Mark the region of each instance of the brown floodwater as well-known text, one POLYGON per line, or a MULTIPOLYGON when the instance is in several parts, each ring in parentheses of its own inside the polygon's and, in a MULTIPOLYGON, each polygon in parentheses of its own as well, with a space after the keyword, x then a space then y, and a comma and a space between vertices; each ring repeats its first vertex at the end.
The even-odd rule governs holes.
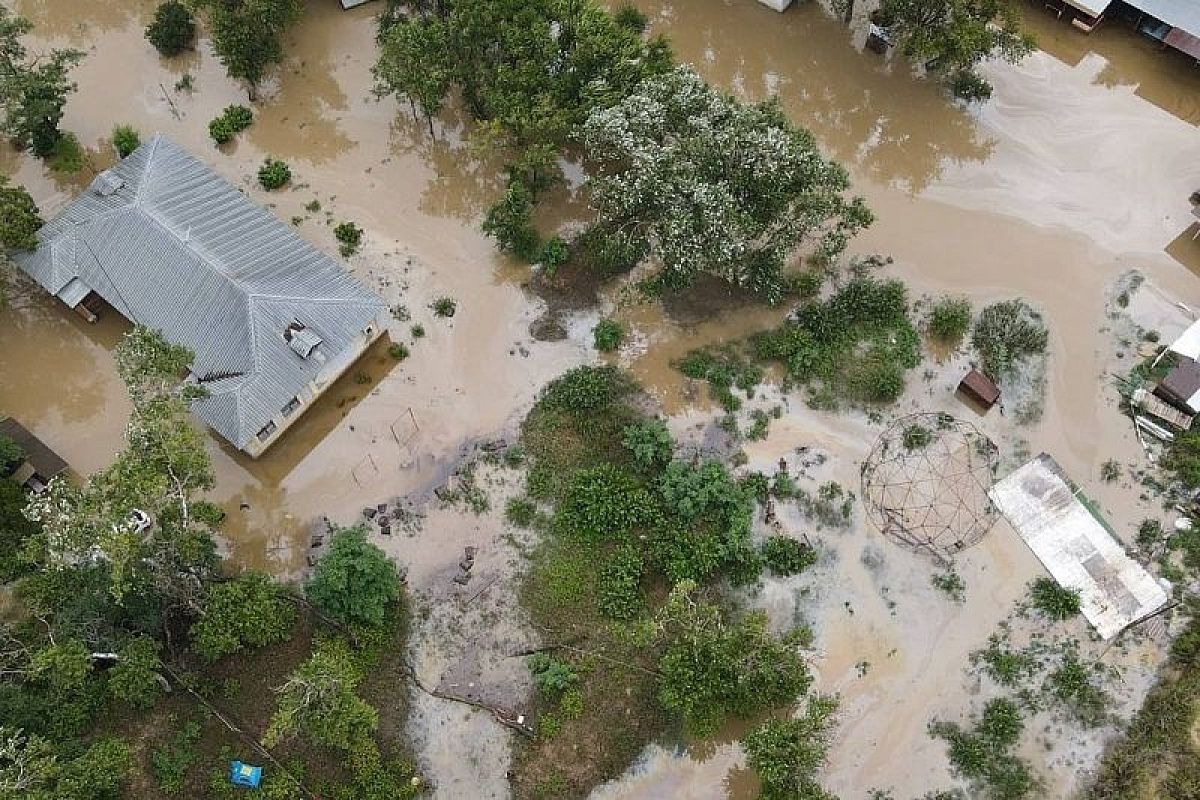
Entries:
MULTIPOLYGON (((413 355, 398 365, 377 347, 258 462, 244 458, 213 437, 210 446, 219 479, 214 498, 227 508, 226 547, 236 563, 294 577, 302 565, 308 523, 323 514, 348 524, 362 506, 425 490, 441 481, 468 442, 510 433, 544 381, 589 357, 590 326, 603 311, 629 323, 632 342, 613 358, 633 371, 684 429, 709 420, 712 408, 669 365, 697 345, 735 339, 778 320, 784 310, 762 308, 707 286, 664 306, 631 302, 619 289, 602 291, 599 308, 568 313, 566 341, 535 342, 528 331, 545 304, 523 287, 529 272, 497 255, 477 225, 503 184, 498 161, 468 146, 466 122, 454 107, 435 123, 436 136, 395 102, 372 97, 373 7, 343 13, 334 0, 312 0, 290 39, 284 65, 264 89, 255 124, 225 149, 208 141, 206 122, 246 93, 227 79, 204 37, 195 53, 164 61, 145 43, 142 32, 155 4, 150 0, 17 0, 9 5, 35 22, 39 46, 73 46, 87 51, 63 124, 89 149, 91 167, 75 179, 56 176, 28 156, 0 150, 0 170, 29 188, 49 216, 111 159, 106 137, 118 122, 171 135, 327 251, 333 252, 332 223, 352 219, 367 230, 364 248, 347 265, 391 304, 404 304, 428 334, 415 340, 406 321, 393 324, 390 338, 410 345, 413 355), (252 179, 267 154, 288 160, 295 174, 291 187, 268 195, 252 179), (435 319, 427 305, 443 294, 460 301, 453 320, 435 319), (173 88, 184 73, 194 76, 193 92, 173 88)), ((1167 296, 1200 305, 1200 242, 1193 242, 1187 196, 1200 186, 1200 73, 1116 25, 1086 37, 1033 9, 1029 21, 1046 47, 1018 65, 987 65, 994 100, 972 109, 948 101, 935 83, 914 77, 904 63, 861 52, 862 30, 849 31, 811 2, 779 15, 751 0, 640 0, 655 30, 669 33, 678 54, 716 84, 754 100, 776 94, 794 120, 812 129, 827 152, 845 163, 879 220, 852 244, 854 252, 889 254, 916 294, 954 292, 980 303, 1020 294, 1045 311, 1052 332, 1045 412, 1040 422, 1020 430, 993 413, 984 422, 998 441, 1050 452, 1096 495, 1124 531, 1146 513, 1132 486, 1090 486, 1102 460, 1140 462, 1141 454, 1103 375, 1117 365, 1103 303, 1111 282, 1129 269, 1139 269, 1167 296)), ((921 793, 933 777, 948 783, 942 747, 924 734, 931 709, 948 714, 970 703, 961 668, 1038 567, 1003 523, 959 565, 971 588, 967 605, 926 613, 928 564, 885 548, 891 596, 908 598, 894 615, 858 554, 880 541, 858 521, 833 547, 839 555, 809 613, 820 636, 814 667, 821 690, 843 692, 843 717, 829 765, 830 787, 850 797, 891 784, 901 797, 921 793)), ((120 447, 128 406, 110 352, 126 325, 112 314, 90 327, 25 285, 0 317, 0 408, 34 428, 83 475, 103 467, 120 447)), ((754 788, 735 743, 673 751, 653 748, 629 776, 598 791, 599 797, 750 797, 754 788)), ((832 456, 826 475, 851 486, 878 427, 859 417, 812 412, 794 395, 767 440, 747 448, 753 465, 765 467, 802 446, 820 446, 832 456)), ((503 793, 503 735, 494 725, 471 718, 485 758, 432 711, 428 765, 446 786, 461 786, 468 762, 492 794, 503 793)), ((388 543, 419 585, 453 566, 476 527, 458 515, 434 515, 420 535, 388 543)), ((918 380, 896 411, 956 407, 948 390, 965 361, 948 357, 927 384, 918 380)), ((778 621, 790 619, 799 585, 770 581, 756 600, 778 621)), ((579 194, 566 191, 543 219, 566 224, 582 209, 579 194)), ((492 520, 479 541, 501 547, 500 522, 492 520)), ((1074 770, 1059 771, 1068 789, 1074 770)))

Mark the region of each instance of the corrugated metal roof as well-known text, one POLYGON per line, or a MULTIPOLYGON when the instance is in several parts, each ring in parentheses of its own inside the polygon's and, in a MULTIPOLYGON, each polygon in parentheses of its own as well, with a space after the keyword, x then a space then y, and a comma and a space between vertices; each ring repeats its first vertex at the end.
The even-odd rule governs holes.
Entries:
POLYGON ((196 355, 191 369, 212 394, 193 409, 225 438, 242 448, 302 388, 317 377, 323 364, 295 354, 282 334, 296 320, 321 339, 320 349, 330 362, 361 340, 362 332, 387 307, 380 297, 361 285, 332 260, 179 146, 159 134, 107 171, 38 233, 41 245, 35 253, 18 255, 17 263, 51 293, 60 294, 78 278, 130 320, 161 331, 168 340, 188 346, 196 355))
POLYGON ((1200 35, 1200 0, 1126 0, 1127 3, 1137 9, 1153 16, 1175 28, 1179 28, 1194 35, 1200 35))

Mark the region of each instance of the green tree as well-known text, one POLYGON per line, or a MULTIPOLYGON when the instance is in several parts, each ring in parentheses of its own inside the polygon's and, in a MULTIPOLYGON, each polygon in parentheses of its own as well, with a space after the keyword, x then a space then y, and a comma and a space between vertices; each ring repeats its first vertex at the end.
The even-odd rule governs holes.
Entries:
POLYGON ((229 581, 215 584, 208 595, 203 615, 193 625, 190 631, 192 649, 210 662, 248 647, 260 647, 287 640, 295 618, 295 609, 286 597, 285 589, 262 573, 248 572, 229 581))
POLYGON ((402 594, 399 578, 394 565, 383 551, 366 540, 366 529, 360 526, 333 532, 329 550, 319 563, 313 576, 306 586, 306 593, 309 600, 326 614, 345 624, 358 624, 379 627, 387 620, 389 608, 401 598, 402 594))
POLYGON ((114 129, 111 137, 112 143, 120 158, 125 158, 140 146, 141 142, 139 133, 132 126, 126 125, 117 125, 114 129))
POLYGON ((690 68, 683 67, 645 82, 613 107, 595 111, 586 122, 583 135, 588 155, 600 168, 588 181, 599 229, 608 237, 626 241, 626 246, 653 257, 660 266, 656 279, 664 288, 684 288, 705 272, 779 302, 785 289, 784 266, 802 246, 810 247, 822 258, 831 259, 844 250, 850 237, 871 223, 872 216, 861 199, 844 197, 849 181, 844 167, 821 156, 813 134, 791 123, 776 100, 749 106, 709 86, 690 68))
POLYGON ((9 185, 5 176, 0 175, 0 247, 5 249, 26 250, 35 250, 38 242, 36 234, 43 224, 37 205, 24 187, 9 185))
POLYGON ((24 515, 24 509, 27 503, 28 497, 22 486, 7 478, 0 478, 0 583, 5 583, 25 573, 30 567, 21 556, 27 541, 39 533, 39 526, 24 515))
POLYGON ((279 695, 278 707, 262 740, 269 748, 300 734, 317 743, 349 751, 355 744, 371 734, 378 725, 378 713, 354 693, 362 676, 353 656, 341 641, 325 640, 317 644, 312 656, 299 667, 277 691, 279 695))
POLYGON ((180 381, 193 357, 188 349, 167 343, 159 333, 137 325, 122 340, 115 352, 118 370, 129 391, 133 409, 126 431, 127 446, 109 466, 78 486, 65 481, 52 481, 48 490, 32 499, 28 513, 43 526, 41 534, 32 539, 25 551, 43 570, 88 573, 78 568, 81 561, 93 566, 93 575, 101 576, 107 594, 117 603, 150 603, 165 613, 201 614, 209 582, 215 573, 217 558, 212 534, 222 515, 218 508, 199 499, 199 494, 212 488, 214 479, 202 433, 188 422, 188 403, 206 394, 202 388, 180 381))
POLYGON ((84 57, 80 51, 66 49, 55 49, 31 58, 20 38, 33 29, 30 22, 0 6, 0 105, 4 112, 2 130, 22 147, 31 149, 39 157, 46 158, 52 155, 62 135, 58 127, 68 95, 77 87, 69 78, 70 70, 84 57))
POLYGON ((770 720, 749 733, 742 741, 750 765, 758 776, 762 787, 759 797, 763 800, 834 800, 834 796, 820 787, 817 777, 825 762, 828 750, 830 730, 838 703, 835 697, 817 696, 810 698, 803 716, 782 720, 770 720))
POLYGON ((174 56, 192 47, 196 32, 195 22, 190 10, 183 3, 176 0, 168 0, 157 7, 153 21, 145 30, 146 37, 162 56, 174 56))
POLYGON ((377 85, 376 90, 379 95, 392 94, 407 99, 415 117, 418 107, 427 120, 430 136, 434 135, 432 118, 439 113, 451 84, 453 73, 453 55, 450 31, 445 21, 436 17, 416 17, 393 25, 380 33, 379 58, 373 70, 377 85))
POLYGON ((1011 0, 883 0, 875 17, 880 24, 887 28, 906 56, 930 69, 937 69, 950 76, 951 87, 959 96, 969 100, 983 100, 991 96, 991 85, 975 72, 976 65, 986 58, 999 57, 1012 62, 1017 62, 1033 49, 1035 42, 1021 27, 1020 12, 1011 0))
POLYGON ((207 12, 213 46, 231 78, 244 81, 247 85, 250 101, 256 100, 258 87, 270 66, 279 63, 283 57, 282 37, 286 30, 301 17, 304 7, 301 0, 195 0, 195 5, 207 12))
POLYGON ((132 754, 125 743, 115 739, 102 739, 93 743, 75 758, 64 758, 53 744, 39 736, 9 727, 0 727, 0 798, 8 800, 113 800, 121 796, 121 790, 130 776, 133 766, 132 754))
POLYGON ((140 709, 149 709, 164 691, 160 678, 161 663, 158 655, 159 645, 152 637, 142 635, 133 639, 121 649, 117 663, 108 673, 108 688, 112 695, 140 709))
POLYGON ((934 303, 930 309, 927 320, 929 334, 946 344, 957 344, 969 329, 972 317, 970 304, 966 299, 946 296, 934 303))
POLYGON ((664 706, 681 714, 689 730, 698 735, 712 735, 729 716, 746 717, 794 702, 810 685, 811 677, 798 648, 799 632, 777 639, 769 633, 765 613, 751 613, 735 622, 728 622, 718 607, 696 600, 694 582, 684 580, 673 589, 657 620, 658 630, 667 643, 659 663, 659 697, 664 706))

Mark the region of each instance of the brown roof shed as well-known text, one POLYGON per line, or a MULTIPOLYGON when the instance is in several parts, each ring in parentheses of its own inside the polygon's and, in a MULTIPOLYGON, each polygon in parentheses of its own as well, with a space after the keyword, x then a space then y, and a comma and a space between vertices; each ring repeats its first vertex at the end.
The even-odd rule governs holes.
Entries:
POLYGON ((958 389, 986 408, 991 408, 999 399, 1001 392, 997 385, 987 376, 972 368, 960 382, 958 389))
POLYGON ((68 464, 34 434, 12 418, 0 419, 0 436, 6 436, 15 442, 25 454, 25 462, 31 466, 35 474, 45 482, 68 470, 68 464))

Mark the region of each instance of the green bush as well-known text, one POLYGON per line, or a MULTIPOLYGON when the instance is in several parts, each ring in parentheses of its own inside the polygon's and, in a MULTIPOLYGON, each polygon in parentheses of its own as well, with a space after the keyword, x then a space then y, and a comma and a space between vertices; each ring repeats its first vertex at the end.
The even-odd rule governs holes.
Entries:
POLYGON ((981 796, 1001 800, 1018 800, 1030 796, 1040 789, 1040 785, 1025 762, 1011 752, 1019 738, 1024 726, 1020 710, 1012 701, 1005 698, 995 698, 986 704, 981 718, 972 730, 965 730, 957 724, 946 722, 935 722, 930 725, 930 734, 948 741, 950 761, 956 771, 978 789, 981 796))
POLYGON ((966 585, 962 578, 952 567, 943 572, 935 574, 931 577, 931 584, 940 591, 944 593, 956 602, 964 602, 966 585))
POLYGON ((195 37, 196 29, 193 17, 187 6, 175 0, 170 0, 159 5, 155 12, 154 20, 145 30, 146 37, 162 56, 173 56, 191 47, 195 37))
POLYGON ((282 586, 261 573, 248 572, 232 580, 217 584, 210 591, 205 613, 190 629, 191 648, 209 662, 240 651, 246 647, 260 647, 287 640, 295 617, 295 611, 282 586))
POLYGON ((965 298, 943 297, 931 306, 927 321, 927 328, 931 336, 945 343, 955 344, 965 335, 970 326, 972 314, 970 304, 965 298))
POLYGON ((1021 299, 1015 299, 990 305, 983 309, 976 320, 972 335, 972 345, 977 350, 984 372, 997 380, 1013 374, 1018 363, 1028 356, 1045 352, 1048 342, 1048 332, 1040 315, 1021 299))
POLYGON ((1075 652, 1069 651, 1064 656, 1062 662, 1047 678, 1046 682, 1048 690, 1058 700, 1063 703, 1082 724, 1088 727, 1096 727, 1109 721, 1108 708, 1111 702, 1108 696, 1094 681, 1095 670, 1091 669, 1081 662, 1075 652))
POLYGON ((509 523, 519 528, 529 528, 537 518, 537 507, 535 503, 525 498, 512 498, 506 503, 505 516, 509 523))
POLYGON ((601 319, 593 329, 594 347, 601 352, 610 352, 616 350, 624 339, 624 330, 618 321, 608 319, 601 319))
POLYGON ((536 259, 550 276, 554 275, 558 268, 567 261, 570 255, 570 249, 568 245, 561 237, 553 236, 545 241, 538 252, 536 259))
POLYGON ((66 174, 74 174, 82 170, 86 159, 86 155, 83 148, 74 134, 70 133, 63 133, 56 140, 51 150, 48 163, 52 170, 66 174))
POLYGON ((411 334, 414 339, 418 339, 423 338, 426 334, 425 327, 419 323, 411 326, 410 331, 411 334))
POLYGON ((210 137, 219 145, 229 142, 240 132, 250 126, 253 121, 253 112, 247 107, 239 105, 230 105, 225 108, 221 115, 213 119, 209 124, 210 137))
POLYGON ((910 451, 914 450, 923 449, 932 441, 932 432, 927 428, 918 424, 911 424, 904 428, 902 434, 902 443, 905 449, 910 451))
POLYGON ((409 348, 402 343, 394 342, 389 346, 388 351, 389 355, 396 361, 401 361, 409 357, 410 353, 409 348))
POLYGON ((128 156, 140 146, 140 136, 134 128, 128 125, 117 125, 113 130, 111 137, 112 143, 120 158, 124 158, 128 156))
MULTIPOLYGON (((484 232, 496 240, 498 248, 504 252, 510 252, 527 262, 533 263, 542 253, 541 238, 532 223, 532 215, 535 199, 533 192, 521 180, 510 180, 505 195, 487 211, 482 227, 484 232)), ((557 255, 557 249, 551 253, 552 257, 557 255)))
POLYGON ((666 466, 671 460, 673 452, 673 442, 669 431, 665 423, 658 419, 644 419, 624 427, 622 434, 622 441, 625 448, 630 454, 635 465, 643 471, 653 471, 666 466))
POLYGON ((787 536, 778 535, 770 537, 763 542, 760 548, 762 559, 767 569, 777 576, 787 576, 797 574, 816 563, 817 553, 811 546, 787 536))
POLYGON ((836 697, 816 696, 808 700, 805 714, 797 718, 768 721, 746 735, 742 741, 749 764, 761 781, 760 800, 821 800, 832 797, 819 786, 818 777, 826 759, 834 713, 838 704, 836 697))
POLYGON ((1068 619, 1079 614, 1081 609, 1080 591, 1061 586, 1052 579, 1044 577, 1037 577, 1030 588, 1030 600, 1032 607, 1051 620, 1060 621, 1068 619))
POLYGON ((287 163, 281 160, 267 157, 257 173, 258 181, 263 188, 269 191, 281 188, 291 180, 291 170, 287 163))
POLYGON ((629 391, 630 383, 614 366, 582 366, 570 370, 547 386, 543 392, 540 402, 546 408, 579 412, 600 410, 629 391))
POLYGON ((432 305, 432 309, 436 317, 450 318, 454 317, 457 309, 457 303, 452 297, 444 296, 436 299, 432 305))
POLYGON ((539 691, 548 696, 558 696, 577 684, 579 677, 572 665, 546 652, 533 653, 528 658, 527 663, 539 691))
POLYGON ((637 549, 631 546, 625 546, 620 548, 609 558, 601 569, 599 575, 597 603, 601 612, 612 619, 621 620, 633 620, 642 615, 646 609, 641 589, 641 581, 645 567, 643 557, 637 549))
POLYGON ((609 464, 579 471, 574 477, 567 495, 558 506, 555 516, 555 530, 564 535, 590 541, 619 540, 629 536, 637 529, 652 524, 658 514, 652 496, 633 476, 609 464))
POLYGON ((202 731, 201 725, 194 721, 188 721, 178 733, 162 746, 151 751, 150 761, 152 774, 162 790, 168 794, 179 794, 185 789, 188 772, 199 756, 194 748, 200 738, 202 731))
POLYGON ((334 230, 334 235, 339 244, 339 253, 346 258, 356 252, 361 242, 363 230, 353 222, 347 221, 338 224, 334 230))
POLYGON ((631 2, 626 1, 621 3, 612 11, 613 19, 618 26, 639 34, 643 33, 648 25, 648 16, 631 2))
POLYGON ((1200 428, 1187 430, 1176 434, 1174 438, 1167 446, 1161 461, 1161 466, 1189 489, 1200 488, 1200 428))

